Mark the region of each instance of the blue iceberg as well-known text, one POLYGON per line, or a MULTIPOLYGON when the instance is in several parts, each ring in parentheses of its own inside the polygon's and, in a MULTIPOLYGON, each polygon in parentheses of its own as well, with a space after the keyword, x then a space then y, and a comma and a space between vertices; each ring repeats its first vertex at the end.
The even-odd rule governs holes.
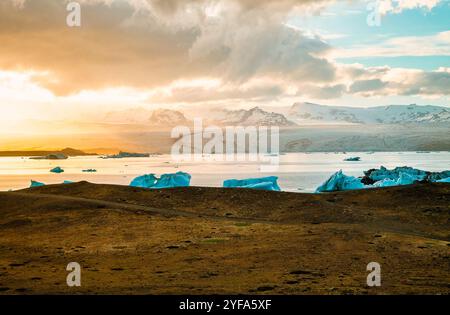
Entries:
POLYGON ((31 183, 30 188, 34 187, 38 187, 45 186, 45 184, 44 183, 32 180, 31 179, 31 183))
POLYGON ((324 192, 342 191, 349 190, 362 189, 366 187, 361 181, 361 179, 351 176, 346 175, 340 170, 334 174, 320 186, 316 190, 317 193, 324 192))
POLYGON ((157 180, 156 184, 152 187, 150 188, 154 188, 158 189, 161 188, 182 187, 187 187, 190 185, 191 175, 183 172, 178 172, 174 174, 164 174, 157 180))
POLYGON ((59 167, 56 167, 50 170, 50 172, 57 173, 63 173, 64 171, 61 167, 57 166, 59 167))
POLYGON ((357 178, 345 175, 340 171, 334 174, 323 184, 317 188, 316 192, 324 192, 370 188, 390 187, 394 186, 409 185, 419 182, 442 182, 446 183, 450 182, 450 171, 448 170, 440 172, 430 172, 410 167, 397 167, 391 170, 381 166, 380 169, 372 169, 364 172, 365 177, 357 178))
POLYGON ((450 183, 450 177, 446 177, 448 178, 441 179, 436 181, 436 182, 443 183, 450 183))
POLYGON ((372 169, 364 172, 365 176, 374 182, 380 181, 382 180, 389 179, 397 181, 399 178, 401 173, 405 175, 406 174, 413 177, 418 181, 423 180, 431 173, 422 170, 411 168, 413 167, 397 167, 391 170, 387 169, 383 166, 381 166, 380 169, 372 169))
POLYGON ((134 187, 149 188, 155 185, 157 181, 157 179, 155 175, 153 174, 147 174, 134 178, 130 184, 130 186, 134 187))
POLYGON ((359 157, 352 157, 344 159, 344 161, 349 161, 354 162, 359 161, 362 159, 359 157))
POLYGON ((153 174, 148 174, 137 177, 130 182, 130 186, 135 187, 158 189, 177 187, 187 187, 190 185, 191 175, 187 173, 182 172, 178 172, 174 174, 163 174, 159 179, 153 174))
POLYGON ((419 180, 423 177, 418 177, 407 173, 403 173, 401 172, 398 177, 399 178, 395 179, 386 178, 380 181, 375 182, 372 187, 389 187, 394 186, 409 185, 414 183, 419 180))
POLYGON ((225 180, 222 187, 229 188, 245 188, 261 190, 278 191, 282 191, 277 183, 278 177, 274 176, 268 176, 270 177, 254 178, 239 180, 235 179, 225 180))

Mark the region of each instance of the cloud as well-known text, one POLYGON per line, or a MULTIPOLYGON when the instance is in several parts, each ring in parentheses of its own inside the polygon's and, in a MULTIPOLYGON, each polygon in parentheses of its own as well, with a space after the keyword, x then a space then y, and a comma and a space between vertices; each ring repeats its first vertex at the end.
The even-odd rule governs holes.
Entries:
POLYGON ((299 78, 311 72, 311 80, 325 80, 333 77, 333 68, 324 58, 314 56, 328 49, 327 45, 317 38, 309 38, 297 31, 288 29, 280 24, 281 19, 293 8, 318 7, 318 3, 326 3, 330 1, 289 0, 279 1, 269 1, 264 6, 258 1, 245 0, 225 1, 179 1, 175 0, 153 1, 131 0, 126 1, 112 0, 82 0, 82 28, 70 28, 65 25, 65 3, 58 0, 25 1, 19 8, 16 2, 8 1, 0 3, 0 41, 3 47, 0 53, 0 68, 10 70, 29 69, 48 72, 48 78, 38 81, 58 95, 76 93, 84 89, 99 89, 114 86, 129 86, 146 89, 168 84, 181 78, 186 79, 202 76, 225 76, 225 80, 244 82, 255 76, 268 74, 289 75, 293 78, 299 78), (217 16, 210 16, 207 9, 217 6, 217 16))
POLYGON ((387 83, 382 81, 379 79, 373 79, 369 80, 362 80, 356 81, 350 86, 349 91, 349 92, 353 93, 357 93, 370 91, 374 91, 379 90, 383 88, 387 85, 387 83))
POLYGON ((423 9, 430 10, 437 6, 443 0, 378 0, 380 13, 384 15, 384 14, 391 13, 397 14, 402 12, 403 10, 420 8, 423 9))
POLYGON ((444 31, 433 35, 423 36, 405 36, 392 38, 369 45, 354 45, 346 49, 335 49, 331 55, 336 58, 372 57, 390 57, 413 56, 450 56, 450 31, 444 31))
POLYGON ((64 1, 56 0, 24 1, 9 0, 0 2, 0 70, 20 73, 31 72, 40 74, 29 79, 59 96, 76 95, 86 91, 98 91, 124 88, 150 95, 148 101, 172 103, 196 103, 232 100, 255 101, 275 100, 287 96, 303 96, 326 99, 338 98, 346 94, 369 96, 374 95, 448 95, 448 71, 431 72, 398 70, 387 67, 364 67, 360 65, 344 65, 333 61, 333 56, 405 55, 405 51, 423 54, 449 53, 450 31, 424 38, 406 37, 391 39, 381 43, 380 47, 361 46, 351 50, 337 53, 321 36, 285 25, 291 14, 310 14, 334 2, 329 0, 270 0, 266 1, 250 0, 82 0, 82 28, 70 28, 65 25, 66 10, 64 1), (201 82, 200 85, 180 84, 178 82, 201 82), (202 84, 206 82, 217 82, 212 86, 202 84))
POLYGON ((297 96, 313 98, 314 99, 334 99, 340 97, 346 92, 347 88, 345 84, 337 84, 333 85, 308 85, 300 86, 297 92, 297 96))
POLYGON ((437 70, 428 72, 420 70, 395 68, 393 69, 389 68, 383 72, 378 72, 377 78, 357 80, 351 84, 347 92, 350 94, 354 94, 367 97, 374 96, 398 95, 411 96, 442 96, 450 94, 450 73, 445 67, 437 70))

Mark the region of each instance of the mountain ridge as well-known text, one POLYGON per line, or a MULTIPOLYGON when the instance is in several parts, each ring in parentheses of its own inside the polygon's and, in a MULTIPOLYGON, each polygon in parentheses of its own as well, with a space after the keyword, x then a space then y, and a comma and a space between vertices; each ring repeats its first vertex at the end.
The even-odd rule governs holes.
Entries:
POLYGON ((366 108, 362 107, 334 106, 323 105, 305 102, 306 103, 295 103, 289 108, 288 118, 299 124, 306 122, 331 123, 339 122, 353 124, 387 124, 410 123, 450 123, 450 109, 443 107, 431 105, 419 105, 415 104, 405 105, 393 105, 370 107, 366 108))

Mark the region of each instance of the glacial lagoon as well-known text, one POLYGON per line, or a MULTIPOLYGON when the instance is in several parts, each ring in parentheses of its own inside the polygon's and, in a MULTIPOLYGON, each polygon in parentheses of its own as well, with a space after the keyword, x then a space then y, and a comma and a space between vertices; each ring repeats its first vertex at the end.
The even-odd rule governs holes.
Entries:
POLYGON ((94 183, 128 185, 136 176, 152 173, 158 175, 180 171, 186 172, 192 175, 191 186, 200 186, 222 187, 223 181, 229 179, 239 179, 268 176, 279 176, 278 183, 283 191, 298 192, 312 192, 335 172, 342 169, 345 174, 353 176, 362 176, 365 170, 382 166, 393 168, 397 166, 408 166, 429 171, 441 171, 450 169, 450 152, 377 152, 373 153, 362 152, 332 153, 288 153, 279 155, 279 166, 269 172, 263 171, 262 164, 266 166, 267 162, 244 161, 224 161, 218 155, 194 161, 175 161, 171 155, 159 155, 141 158, 102 159, 98 156, 88 156, 72 157, 66 160, 34 160, 27 157, 0 157, 0 190, 4 191, 21 189, 29 187, 32 180, 50 184, 62 183, 66 181, 88 181, 94 183), (50 170, 58 166, 65 171, 59 174, 50 173, 50 170), (360 157, 361 161, 343 161, 351 157, 360 157), (98 172, 82 172, 87 169, 94 169, 98 172))

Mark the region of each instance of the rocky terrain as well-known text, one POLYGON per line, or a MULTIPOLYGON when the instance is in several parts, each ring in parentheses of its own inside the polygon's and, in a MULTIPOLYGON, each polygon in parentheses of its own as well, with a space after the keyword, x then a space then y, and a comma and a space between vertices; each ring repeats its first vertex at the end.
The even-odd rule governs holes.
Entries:
POLYGON ((5 294, 258 294, 450 294, 450 214, 449 210, 450 184, 437 183, 323 194, 308 194, 232 189, 192 187, 160 190, 149 190, 123 186, 79 183, 38 187, 21 191, 0 193, 0 293, 5 294), (70 261, 81 264, 81 287, 68 287, 66 266, 70 261), (368 287, 366 266, 370 261, 381 264, 381 287, 368 287))

